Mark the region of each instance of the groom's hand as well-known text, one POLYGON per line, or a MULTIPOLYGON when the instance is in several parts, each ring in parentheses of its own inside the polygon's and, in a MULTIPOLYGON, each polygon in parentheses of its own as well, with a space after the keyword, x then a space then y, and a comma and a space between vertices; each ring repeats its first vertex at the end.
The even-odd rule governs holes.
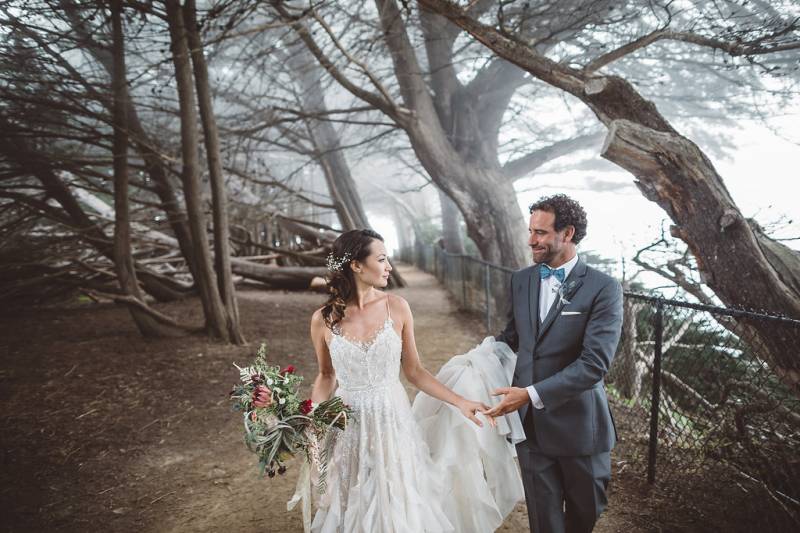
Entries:
POLYGON ((495 417, 503 415, 517 410, 524 405, 530 402, 530 397, 527 389, 516 387, 501 387, 492 392, 492 396, 504 396, 499 404, 484 413, 485 415, 495 417))

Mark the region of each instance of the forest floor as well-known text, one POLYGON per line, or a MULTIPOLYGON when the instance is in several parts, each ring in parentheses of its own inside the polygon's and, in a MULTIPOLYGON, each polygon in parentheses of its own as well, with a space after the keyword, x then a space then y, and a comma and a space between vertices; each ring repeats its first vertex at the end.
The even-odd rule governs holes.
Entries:
MULTIPOLYGON (((239 376, 232 363, 247 363, 260 342, 267 342, 271 359, 284 364, 292 363, 311 382, 317 369, 307 330, 311 312, 323 303, 324 295, 239 288, 238 295, 242 325, 249 347, 224 346, 200 337, 150 340, 140 338, 126 309, 112 305, 83 304, 68 306, 0 311, 0 433, 2 437, 2 471, 0 475, 0 523, 3 531, 85 531, 194 532, 198 531, 273 532, 302 532, 300 511, 287 512, 285 503, 294 491, 298 464, 291 463, 287 475, 269 480, 258 476, 255 458, 242 443, 240 414, 233 412, 227 395, 239 376)), ((435 373, 450 356, 467 351, 484 337, 480 319, 457 311, 454 302, 431 276, 409 267, 401 267, 410 287, 396 291, 408 300, 415 315, 417 345, 427 367, 435 373)), ((648 487, 640 470, 629 469, 623 445, 615 449, 609 507, 597 525, 596 532, 694 531, 689 517, 675 511, 662 495, 648 487)), ((159 305, 157 309, 188 322, 201 323, 200 302, 193 300, 159 305)), ((528 531, 525 507, 522 502, 499 531, 528 531)))

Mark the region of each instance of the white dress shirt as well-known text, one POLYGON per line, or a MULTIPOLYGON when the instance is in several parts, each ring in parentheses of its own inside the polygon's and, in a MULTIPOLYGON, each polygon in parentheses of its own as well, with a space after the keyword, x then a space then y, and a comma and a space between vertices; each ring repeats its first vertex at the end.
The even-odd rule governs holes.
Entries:
MULTIPOLYGON (((562 284, 556 277, 551 275, 549 278, 540 280, 539 299, 539 313, 538 320, 541 325, 556 299, 558 290, 562 284)), ((532 402, 535 408, 539 409, 543 409, 544 405, 533 385, 529 385, 527 389, 532 402)), ((578 257, 576 254, 571 260, 556 268, 563 268, 565 275, 564 279, 566 279, 578 261, 578 257)))

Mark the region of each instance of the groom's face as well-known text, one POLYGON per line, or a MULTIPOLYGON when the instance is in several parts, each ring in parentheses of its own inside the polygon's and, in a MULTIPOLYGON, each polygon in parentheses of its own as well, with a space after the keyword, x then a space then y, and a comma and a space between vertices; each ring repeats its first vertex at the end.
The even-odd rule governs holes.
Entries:
POLYGON ((534 263, 550 264, 564 256, 571 241, 571 237, 568 227, 561 231, 555 231, 555 214, 550 212, 538 210, 534 210, 531 215, 529 223, 529 239, 528 243, 532 250, 534 263))

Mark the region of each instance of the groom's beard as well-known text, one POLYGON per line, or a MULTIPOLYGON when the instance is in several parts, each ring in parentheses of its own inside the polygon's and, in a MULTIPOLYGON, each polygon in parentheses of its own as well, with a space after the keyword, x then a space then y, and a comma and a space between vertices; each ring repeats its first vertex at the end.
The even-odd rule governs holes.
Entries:
POLYGON ((549 248, 540 249, 539 251, 534 250, 534 246, 531 246, 532 256, 534 262, 538 264, 547 264, 554 258, 556 254, 549 248))

